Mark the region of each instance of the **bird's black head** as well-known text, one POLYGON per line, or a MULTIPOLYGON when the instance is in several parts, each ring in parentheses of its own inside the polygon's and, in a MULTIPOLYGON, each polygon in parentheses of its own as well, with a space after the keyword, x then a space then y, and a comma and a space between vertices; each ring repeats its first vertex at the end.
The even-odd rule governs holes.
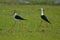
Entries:
POLYGON ((17 15, 17 13, 15 9, 13 12, 13 15, 17 15))
POLYGON ((37 10, 44 11, 44 8, 40 8, 37 10))
POLYGON ((12 11, 15 13, 16 13, 16 10, 12 11))

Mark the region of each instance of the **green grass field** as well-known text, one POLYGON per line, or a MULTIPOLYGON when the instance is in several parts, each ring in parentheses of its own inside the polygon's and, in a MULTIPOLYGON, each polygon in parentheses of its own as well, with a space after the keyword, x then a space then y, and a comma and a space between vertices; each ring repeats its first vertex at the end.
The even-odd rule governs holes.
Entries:
POLYGON ((60 6, 48 6, 48 5, 2 5, 0 4, 0 40, 60 40, 60 6), (42 25, 40 26, 40 29, 39 26, 41 24, 40 22, 41 22, 42 19, 40 18, 40 10, 37 9, 41 8, 41 7, 44 8, 44 12, 48 19, 49 19, 49 20, 52 23, 48 25, 48 31, 47 32, 43 32, 42 30, 46 30, 46 22, 45 21, 42 22, 42 25), (23 21, 23 26, 22 26, 21 21, 16 20, 18 21, 14 20, 14 18, 13 18, 13 10, 17 10, 18 15, 20 15, 21 17, 26 18, 27 20, 23 21), (8 32, 9 29, 11 29, 12 32, 8 32), (34 30, 39 29, 39 31, 37 32, 34 30), (22 32, 23 29, 22 27, 24 27, 24 32, 22 32), (16 21, 16 23, 15 26, 14 26, 15 21, 16 21), (12 29, 11 28, 12 28, 12 29), (31 32, 32 31, 32 32, 31 32))

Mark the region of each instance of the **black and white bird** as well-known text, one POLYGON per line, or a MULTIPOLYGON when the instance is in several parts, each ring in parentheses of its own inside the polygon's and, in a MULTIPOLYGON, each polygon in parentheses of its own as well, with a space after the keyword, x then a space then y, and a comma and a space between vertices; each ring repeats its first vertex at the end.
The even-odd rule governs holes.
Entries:
MULTIPOLYGON (((46 23, 46 27, 48 31, 48 23, 50 23, 50 22, 44 14, 43 10, 44 12, 44 9, 42 8, 40 9, 41 11, 40 15, 41 13, 41 19, 45 21, 46 23)), ((40 25, 41 27, 42 22, 42 20, 40 25)))
POLYGON ((17 15, 17 12, 15 10, 13 13, 15 19, 18 20, 27 20, 21 17, 22 16, 17 15))
POLYGON ((45 21, 49 23, 50 23, 46 16, 44 15, 43 8, 41 8, 41 18, 45 21))
POLYGON ((15 26, 16 25, 16 21, 20 20, 18 21, 20 21, 21 28, 22 26, 22 31, 24 31, 23 22, 23 20, 27 20, 18 15, 18 14, 15 9, 13 13, 13 18, 16 20, 15 23, 14 23, 12 28, 7 31, 11 31, 15 26))
POLYGON ((23 20, 27 20, 18 15, 17 14, 16 10, 14 10, 14 14, 13 12, 14 16, 14 18, 17 20, 19 20, 22 28, 22 31, 24 31, 23 22, 23 20))

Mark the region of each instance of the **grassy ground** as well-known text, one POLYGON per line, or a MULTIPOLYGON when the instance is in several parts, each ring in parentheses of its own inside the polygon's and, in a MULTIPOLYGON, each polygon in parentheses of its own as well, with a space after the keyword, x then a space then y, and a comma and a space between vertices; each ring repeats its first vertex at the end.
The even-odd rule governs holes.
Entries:
POLYGON ((54 6, 40 5, 0 5, 0 40, 60 40, 60 6, 54 6), (41 26, 40 27, 40 29, 39 27, 40 23, 41 25, 40 11, 41 10, 37 10, 42 7, 43 7, 44 8, 44 12, 47 17, 51 23, 52 24, 47 25, 50 27, 48 27, 48 31, 46 31, 46 27, 46 22, 43 21, 41 26), (14 20, 13 15, 13 10, 17 10, 19 16, 20 15, 22 17, 28 19, 24 21, 23 20, 23 25, 22 27, 21 21, 16 20, 18 21, 14 20), (40 31, 36 32, 36 29, 39 29, 39 30, 40 31), (8 31, 10 28, 11 32, 8 31), (24 31, 25 32, 22 31, 23 29, 24 31), (41 31, 44 30, 45 30, 45 31, 41 31), (16 21, 16 25, 15 23, 16 21), (23 28, 24 26, 24 30, 23 28), (14 26, 14 24, 15 24, 15 25, 14 26), (11 28, 12 28, 12 29, 11 30, 11 28))

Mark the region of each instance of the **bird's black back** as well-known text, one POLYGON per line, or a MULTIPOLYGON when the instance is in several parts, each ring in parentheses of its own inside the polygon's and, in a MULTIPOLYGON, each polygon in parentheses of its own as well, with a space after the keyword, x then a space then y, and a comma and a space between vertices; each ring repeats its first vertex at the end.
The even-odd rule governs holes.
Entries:
POLYGON ((44 15, 42 15, 41 18, 47 22, 50 23, 46 16, 44 15))
POLYGON ((25 20, 25 19, 17 15, 16 14, 15 18, 21 20, 25 20))

